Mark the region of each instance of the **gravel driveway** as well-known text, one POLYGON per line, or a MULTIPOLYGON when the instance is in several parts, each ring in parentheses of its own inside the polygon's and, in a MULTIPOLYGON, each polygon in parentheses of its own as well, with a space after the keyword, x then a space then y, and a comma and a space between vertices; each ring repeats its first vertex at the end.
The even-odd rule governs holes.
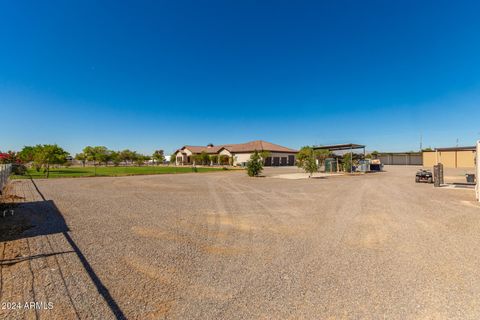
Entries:
MULTIPOLYGON (((357 176, 340 176, 304 180, 249 178, 242 172, 124 177, 37 180, 38 191, 30 181, 15 181, 16 194, 26 199, 13 217, 8 217, 0 222, 22 224, 29 229, 0 243, 1 283, 1 303, 0 318, 29 319, 244 319, 479 319, 480 314, 480 206, 475 202, 473 190, 434 189, 431 184, 414 184, 415 167, 386 167, 387 172, 357 176), (25 308, 24 302, 44 302, 44 307, 25 308), (12 302, 20 302, 21 308, 12 308, 12 302)), ((267 176, 276 172, 269 168, 267 176)))

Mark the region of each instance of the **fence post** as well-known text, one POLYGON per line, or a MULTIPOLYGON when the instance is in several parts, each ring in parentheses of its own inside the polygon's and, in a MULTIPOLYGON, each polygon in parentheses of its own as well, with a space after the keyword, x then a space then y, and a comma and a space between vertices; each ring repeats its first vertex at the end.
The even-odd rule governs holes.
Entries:
POLYGON ((443 164, 439 163, 440 164, 434 165, 434 185, 435 187, 439 187, 444 184, 443 168, 443 164))
POLYGON ((0 194, 4 193, 3 192, 3 190, 6 185, 8 181, 9 176, 11 172, 11 164, 0 164, 0 194))

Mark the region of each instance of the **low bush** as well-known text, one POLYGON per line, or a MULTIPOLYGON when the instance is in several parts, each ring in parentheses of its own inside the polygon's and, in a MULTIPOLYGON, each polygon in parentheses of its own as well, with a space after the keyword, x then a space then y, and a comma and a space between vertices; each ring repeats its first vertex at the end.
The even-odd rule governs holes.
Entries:
POLYGON ((263 161, 259 153, 255 149, 255 152, 251 155, 250 159, 247 163, 247 172, 248 176, 252 177, 256 177, 260 175, 263 170, 263 161))
POLYGON ((12 164, 12 174, 17 175, 25 175, 27 171, 27 169, 25 165, 21 164, 12 164))

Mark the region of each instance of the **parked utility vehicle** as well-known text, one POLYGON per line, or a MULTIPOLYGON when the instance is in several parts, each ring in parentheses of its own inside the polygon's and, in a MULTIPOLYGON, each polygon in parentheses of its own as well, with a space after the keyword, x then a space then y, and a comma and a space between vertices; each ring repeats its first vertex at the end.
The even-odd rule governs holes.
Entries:
POLYGON ((417 183, 422 182, 433 183, 433 175, 431 171, 420 169, 422 170, 417 171, 416 174, 415 180, 417 183))

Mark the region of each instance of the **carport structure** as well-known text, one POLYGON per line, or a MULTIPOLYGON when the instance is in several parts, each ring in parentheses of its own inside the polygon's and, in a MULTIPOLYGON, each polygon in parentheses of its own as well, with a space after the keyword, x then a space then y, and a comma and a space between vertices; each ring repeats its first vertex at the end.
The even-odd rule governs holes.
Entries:
MULTIPOLYGON (((351 155, 351 159, 353 160, 353 150, 362 149, 363 149, 363 155, 365 156, 366 152, 365 149, 365 145, 356 144, 350 143, 346 144, 337 144, 333 145, 315 146, 312 148, 315 150, 319 150, 340 151, 345 151, 345 150, 349 151, 351 155)), ((351 161, 351 172, 353 168, 353 161, 351 161)))

